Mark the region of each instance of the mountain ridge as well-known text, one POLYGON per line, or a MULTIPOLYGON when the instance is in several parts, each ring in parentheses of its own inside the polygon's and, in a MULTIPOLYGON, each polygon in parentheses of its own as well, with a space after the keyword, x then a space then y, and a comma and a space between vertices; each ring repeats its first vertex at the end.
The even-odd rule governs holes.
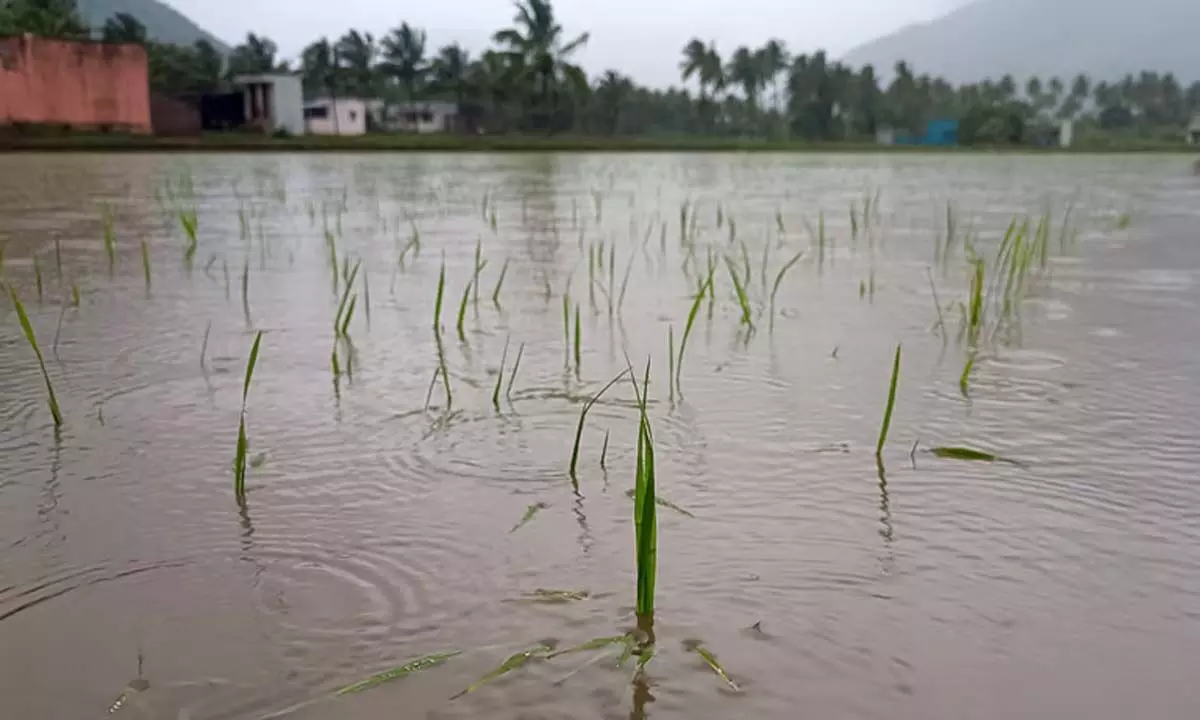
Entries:
POLYGON ((119 13, 126 13, 138 19, 147 29, 150 38, 158 42, 187 46, 191 46, 197 41, 203 39, 211 43, 222 53, 229 52, 229 45, 206 31, 185 15, 167 3, 160 0, 76 0, 80 17, 93 28, 101 28, 109 18, 119 13))
POLYGON ((874 65, 881 76, 891 77, 895 63, 904 59, 916 73, 939 76, 959 85, 1010 74, 1019 80, 1030 76, 1070 78, 1085 72, 1095 79, 1112 81, 1143 70, 1174 73, 1182 81, 1200 81, 1200 3, 1196 0, 1142 0, 1134 5, 1124 0, 975 0, 933 20, 910 25, 848 51, 841 59, 852 66, 874 65))

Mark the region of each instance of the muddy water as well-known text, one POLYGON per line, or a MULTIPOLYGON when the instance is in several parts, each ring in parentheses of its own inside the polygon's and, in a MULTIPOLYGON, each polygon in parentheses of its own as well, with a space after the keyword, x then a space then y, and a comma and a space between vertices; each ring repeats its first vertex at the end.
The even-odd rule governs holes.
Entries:
POLYGON ((0 333, 0 692, 8 718, 99 718, 122 696, 116 716, 156 718, 626 718, 1187 718, 1200 706, 1200 501, 1199 278, 1200 187, 1181 158, 818 156, 61 156, 0 158, 0 234, 6 244, 3 275, 25 298, 66 418, 55 434, 37 364, 6 302, 0 333), (631 390, 622 384, 588 415, 576 490, 565 473, 583 400, 626 364, 654 357, 652 405, 660 494, 696 517, 660 508, 657 653, 640 683, 613 658, 582 654, 533 663, 464 697, 449 699, 513 653, 546 639, 564 646, 630 629, 635 596, 631 489, 636 429, 631 390), (1049 208, 1055 223, 1047 264, 1006 330, 986 336, 964 400, 958 385, 966 351, 956 334, 967 285, 962 236, 990 259, 1012 216, 1049 208), (709 246, 730 256, 747 286, 759 330, 746 336, 724 264, 689 341, 679 400, 666 383, 668 328, 679 339, 709 246), (325 227, 341 257, 363 260, 352 324, 353 375, 334 384, 329 361, 337 303, 325 227), (254 466, 244 509, 234 502, 231 471, 246 358, 256 330, 265 333, 246 413, 254 466), (334 699, 336 689, 429 652, 464 650, 450 662, 366 692, 334 699), (448 412, 440 381, 425 404, 437 363, 431 316, 442 257, 448 282, 441 322, 454 403, 448 412), (880 473, 874 451, 895 344, 904 350, 895 417, 880 473), (490 402, 505 343, 525 348, 510 399, 490 402), (581 307, 581 364, 577 371, 563 340, 562 294, 581 307), (485 262, 478 302, 469 294, 461 340, 454 325, 479 238, 485 262), (199 245, 189 270, 173 208, 196 205, 199 245), (1018 461, 994 464, 936 458, 926 448, 969 445, 1018 461), (715 653, 742 691, 729 692, 685 644, 696 639, 715 653), (773 332, 762 302, 780 266, 800 250, 809 252, 781 283, 773 332), (932 268, 949 200, 959 241, 950 261, 932 268), (539 587, 588 591, 587 599, 555 605, 521 601, 539 587), (100 219, 111 205, 118 248, 110 270, 100 219), (939 334, 930 277, 946 310, 947 342, 939 334), (588 256, 603 241, 603 266, 589 283, 588 256), (145 239, 153 265, 147 289, 138 244, 145 239), (680 205, 687 202, 690 231, 681 242, 680 205), (421 246, 397 263, 417 227, 421 246), (547 506, 514 532, 527 507, 547 506), (825 251, 813 245, 824 210, 825 251), (498 307, 490 297, 507 260, 498 307), (867 220, 862 198, 879 193, 867 220), (34 255, 44 279, 37 300, 34 255))

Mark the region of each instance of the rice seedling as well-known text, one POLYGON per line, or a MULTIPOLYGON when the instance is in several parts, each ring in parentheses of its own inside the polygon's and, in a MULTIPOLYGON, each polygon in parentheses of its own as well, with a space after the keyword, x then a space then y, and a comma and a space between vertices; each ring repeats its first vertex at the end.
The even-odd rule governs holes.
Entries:
POLYGON ((504 376, 504 372, 508 351, 510 341, 510 337, 506 337, 505 345, 503 350, 501 363, 497 373, 496 381, 493 392, 492 399, 493 406, 498 413, 500 410, 499 397, 504 376))
POLYGON ((776 302, 776 297, 783 280, 788 271, 798 263, 804 256, 806 252, 802 251, 795 255, 784 264, 776 275, 769 298, 770 315, 769 324, 772 331, 774 325, 776 302))
POLYGON ((982 257, 975 257, 972 261, 973 272, 971 278, 969 298, 969 311, 967 325, 969 343, 973 346, 977 346, 984 319, 984 306, 983 297, 985 278, 985 263, 982 257))
POLYGON ((576 471, 583 431, 586 420, 587 414, 600 398, 629 372, 628 368, 612 379, 586 402, 581 410, 569 466, 569 475, 573 481, 576 477, 576 471))
POLYGON ((115 247, 116 243, 115 220, 111 207, 107 204, 103 206, 102 217, 102 227, 104 248, 107 256, 110 274, 115 264, 115 247))
POLYGON ((483 268, 484 264, 481 259, 481 239, 477 239, 474 255, 473 272, 474 275, 472 283, 473 289, 473 301, 477 307, 478 302, 479 282, 479 276, 483 268))
POLYGON ((472 278, 464 288, 457 315, 456 327, 458 336, 461 342, 467 343, 464 326, 467 307, 470 300, 472 287, 475 285, 475 278, 472 278))
POLYGON ((850 206, 849 215, 851 230, 851 238, 852 242, 857 239, 859 227, 858 226, 858 220, 856 202, 852 201, 850 206))
POLYGON ((740 323, 747 326, 749 330, 754 330, 754 325, 750 303, 744 287, 731 260, 727 256, 725 260, 734 288, 736 298, 742 311, 740 323))
POLYGON ((901 358, 901 346, 897 344, 893 365, 887 402, 876 448, 876 457, 881 458, 883 449, 887 439, 895 404, 901 358))
POLYGON ((147 241, 144 238, 141 242, 141 253, 144 278, 146 287, 148 291, 151 286, 152 277, 151 276, 151 263, 149 253, 149 249, 147 241))
POLYGON ((616 253, 615 247, 610 251, 609 258, 609 268, 608 299, 608 309, 610 317, 614 312, 614 303, 616 290, 615 283, 615 275, 616 253))
POLYGON ((707 277, 694 298, 687 319, 680 345, 677 360, 675 366, 675 388, 681 399, 683 395, 681 381, 682 368, 686 349, 700 305, 705 296, 706 290, 711 291, 715 268, 710 264, 707 277))
POLYGON ((196 209, 194 208, 188 210, 181 210, 177 211, 177 216, 186 238, 184 253, 184 260, 190 267, 198 248, 198 241, 197 237, 198 227, 198 217, 196 209))
POLYGON ((545 657, 554 650, 550 644, 542 643, 531 648, 517 652, 509 657, 499 666, 451 698, 456 699, 473 692, 485 685, 505 675, 522 667, 532 659, 545 657))
POLYGON ((947 341, 947 329, 942 311, 942 307, 939 299, 931 270, 927 266, 926 270, 933 300, 938 317, 938 321, 934 329, 939 329, 943 340, 944 345, 947 341))
POLYGON ((540 511, 549 507, 545 502, 538 502, 528 506, 520 521, 509 531, 510 534, 514 533, 533 519, 540 511))
POLYGON ((435 337, 439 365, 438 372, 441 377, 446 398, 446 412, 449 412, 452 406, 452 393, 447 366, 446 365, 444 348, 440 334, 436 334, 435 337))
POLYGON ((960 375, 959 384, 960 392, 964 398, 969 398, 969 385, 970 375, 976 360, 977 352, 970 352, 960 375))
POLYGON ((245 479, 247 467, 247 456, 249 448, 245 422, 247 397, 254 370, 256 365, 263 333, 259 331, 256 335, 249 357, 245 373, 243 389, 242 405, 234 463, 234 483, 235 497, 239 505, 245 505, 245 479))
POLYGON ((435 335, 440 335, 441 329, 440 318, 444 295, 445 281, 445 261, 443 257, 436 293, 434 314, 433 325, 432 325, 435 335))
POLYGON ((621 635, 600 637, 592 639, 571 647, 549 653, 546 657, 548 661, 564 655, 586 652, 603 649, 617 645, 631 644, 633 639, 633 633, 626 633, 621 635))
POLYGON ((651 628, 654 610, 657 558, 657 513, 654 441, 647 411, 650 373, 650 363, 648 359, 642 386, 639 390, 636 378, 631 371, 630 375, 639 409, 639 422, 635 479, 634 515, 637 576, 637 596, 636 609, 640 622, 651 628))
POLYGON ((213 321, 209 320, 206 325, 205 331, 203 336, 199 360, 201 369, 204 370, 206 366, 207 349, 213 321))
POLYGON ((47 390, 48 404, 56 427, 61 427, 63 420, 51 380, 47 371, 42 353, 36 339, 35 333, 22 303, 14 287, 10 285, 8 289, 11 300, 18 317, 18 321, 27 340, 34 352, 40 367, 47 390))
POLYGON ((35 277, 36 291, 39 303, 43 300, 43 279, 38 255, 35 252, 32 257, 33 266, 35 277))
POLYGON ((494 305, 498 308, 500 307, 499 297, 509 266, 510 260, 506 258, 501 270, 496 284, 492 294, 492 300, 494 305))
POLYGON ((578 378, 581 371, 581 332, 580 307, 578 303, 575 306, 574 344, 574 357, 576 374, 578 378))
POLYGON ((335 692, 334 696, 342 696, 360 692, 390 681, 406 677, 417 672, 441 665, 448 660, 461 654, 459 650, 453 650, 425 655, 407 662, 397 667, 376 674, 364 680, 342 688, 335 692))
POLYGON ((362 275, 362 279, 364 303, 364 312, 366 321, 369 329, 370 323, 370 310, 371 304, 370 300, 369 277, 369 272, 364 272, 362 275))
POLYGON ((508 386, 506 392, 506 398, 510 400, 510 402, 515 381, 522 357, 525 345, 523 342, 519 347, 512 371, 509 377, 508 386))
POLYGON ((1132 216, 1130 212, 1125 212, 1118 216, 1116 224, 1116 229, 1122 231, 1126 230, 1130 227, 1132 220, 1132 216))
POLYGON ((609 437, 610 435, 609 430, 606 429, 600 460, 600 466, 603 472, 607 470, 607 454, 609 442, 609 437))
POLYGON ((361 264, 360 259, 349 272, 345 285, 333 323, 334 329, 335 337, 344 335, 343 328, 349 324, 343 322, 343 318, 346 313, 347 308, 354 281, 359 271, 361 264))
POLYGON ((250 309, 248 292, 249 284, 249 258, 247 254, 245 259, 241 281, 242 299, 244 315, 247 325, 250 326, 250 309))
POLYGON ((722 667, 713 653, 703 646, 699 641, 692 640, 684 643, 686 649, 697 653, 704 661, 713 672, 719 678, 727 684, 729 688, 735 692, 740 692, 740 688, 730 677, 722 667))
POLYGON ((617 304, 618 311, 620 311, 623 307, 634 261, 635 255, 631 254, 625 270, 620 290, 619 297, 617 304))
POLYGON ((71 300, 72 306, 77 308, 80 307, 81 301, 81 291, 77 284, 72 284, 71 289, 71 300))
POLYGON ((777 209, 775 215, 776 226, 777 230, 780 235, 786 234, 786 230, 783 216, 781 210, 777 209))
POLYGON ((673 404, 675 397, 676 376, 675 373, 675 355, 673 325, 669 325, 668 332, 668 373, 669 395, 669 399, 673 404))
POLYGON ((342 319, 342 324, 338 331, 338 335, 345 338, 349 338, 348 330, 356 308, 357 299, 358 295, 356 294, 351 297, 345 313, 342 319))
POLYGON ((564 293, 563 300, 563 316, 564 338, 564 368, 569 369, 570 364, 571 346, 570 311, 571 306, 569 293, 564 293))
POLYGON ((56 326, 52 347, 52 353, 56 360, 60 360, 58 353, 58 348, 60 335, 63 321, 67 312, 68 308, 67 304, 65 302, 61 307, 56 326))

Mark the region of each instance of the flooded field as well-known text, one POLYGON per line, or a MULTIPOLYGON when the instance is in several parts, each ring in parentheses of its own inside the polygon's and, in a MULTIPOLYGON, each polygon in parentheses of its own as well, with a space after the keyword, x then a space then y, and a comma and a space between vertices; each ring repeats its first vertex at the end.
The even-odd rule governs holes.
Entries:
POLYGON ((5 717, 22 718, 750 718, 1189 718, 1200 705, 1200 388, 1200 186, 1183 157, 672 155, 465 155, 11 156, 0 159, 1 276, 30 320, 27 334, 8 291, 0 304, 0 691, 5 717))

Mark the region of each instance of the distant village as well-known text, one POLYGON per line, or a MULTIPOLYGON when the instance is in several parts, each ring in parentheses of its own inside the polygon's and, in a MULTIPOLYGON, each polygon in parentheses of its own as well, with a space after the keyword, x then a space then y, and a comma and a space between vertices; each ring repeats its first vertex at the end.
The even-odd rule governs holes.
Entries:
POLYGON ((704 137, 793 142, 849 142, 942 147, 958 145, 1068 147, 1078 144, 1099 148, 1131 142, 1200 145, 1200 82, 1184 88, 1171 74, 1144 72, 1115 83, 1093 80, 1083 73, 1070 80, 1030 77, 1023 86, 1010 76, 957 87, 898 63, 886 85, 870 65, 855 70, 821 53, 793 55, 775 38, 758 48, 741 47, 724 59, 713 44, 694 39, 681 50, 680 79, 700 89, 649 89, 612 70, 591 81, 570 57, 589 40, 587 32, 568 40, 549 0, 521 0, 513 26, 494 33, 495 46, 474 58, 453 42, 427 55, 425 32, 404 23, 378 40, 371 33, 352 30, 336 41, 321 38, 303 50, 298 71, 277 60, 274 42, 253 34, 226 56, 204 40, 190 47, 154 42, 136 18, 118 13, 99 30, 81 23, 71 0, 55 0, 52 11, 38 5, 43 0, 0 0, 0 133, 27 134, 89 132, 189 137, 212 133, 242 133, 269 136, 362 136, 370 133, 567 134, 591 137, 704 137))

